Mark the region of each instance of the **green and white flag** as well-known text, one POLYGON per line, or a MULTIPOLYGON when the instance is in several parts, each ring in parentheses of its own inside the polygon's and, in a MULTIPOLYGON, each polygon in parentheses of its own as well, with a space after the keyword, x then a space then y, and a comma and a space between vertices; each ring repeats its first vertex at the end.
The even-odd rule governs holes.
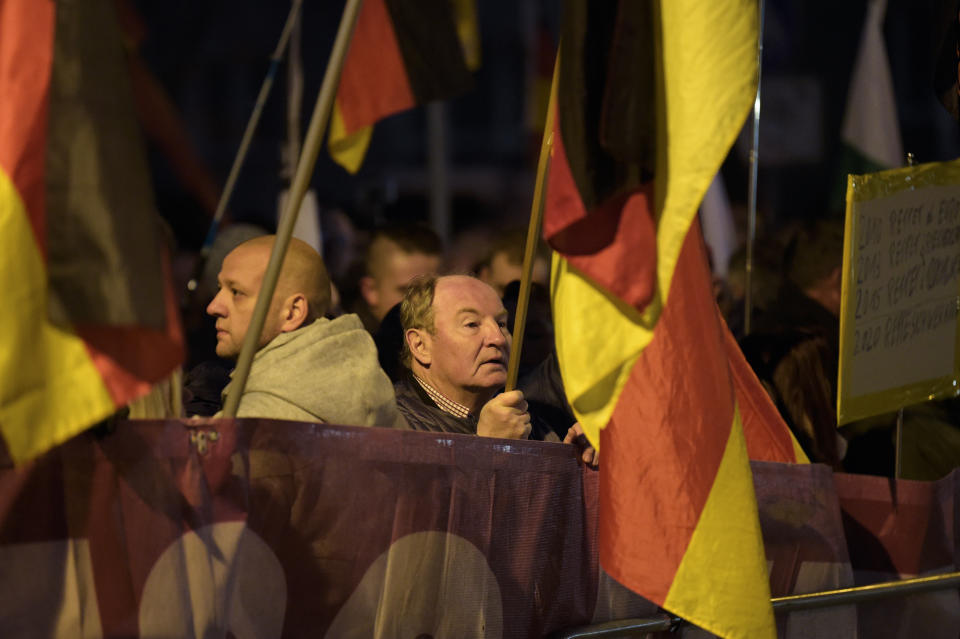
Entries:
POLYGON ((883 23, 886 7, 886 0, 870 0, 850 85, 842 130, 842 139, 844 143, 844 185, 846 181, 846 173, 866 173, 900 166, 905 163, 898 121, 892 79, 883 34, 883 23))

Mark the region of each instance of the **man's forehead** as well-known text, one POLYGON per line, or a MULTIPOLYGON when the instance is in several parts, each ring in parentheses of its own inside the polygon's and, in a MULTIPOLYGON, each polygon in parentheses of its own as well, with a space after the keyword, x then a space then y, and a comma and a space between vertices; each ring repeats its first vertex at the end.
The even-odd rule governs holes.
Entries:
POLYGON ((456 317, 465 316, 490 316, 496 318, 506 317, 508 314, 507 310, 501 306, 499 309, 495 310, 491 307, 486 309, 480 309, 469 305, 465 305, 456 309, 454 314, 456 317))
POLYGON ((222 280, 254 280, 258 282, 262 279, 269 257, 269 249, 257 246, 241 245, 229 253, 223 261, 218 278, 222 280))
POLYGON ((491 287, 477 279, 465 276, 450 276, 438 279, 434 297, 434 306, 439 310, 458 314, 464 312, 474 312, 482 314, 498 315, 506 312, 499 297, 491 287))
POLYGON ((270 247, 259 242, 250 241, 239 245, 229 252, 224 260, 225 265, 228 261, 234 263, 244 263, 249 261, 262 259, 264 256, 269 257, 270 247))

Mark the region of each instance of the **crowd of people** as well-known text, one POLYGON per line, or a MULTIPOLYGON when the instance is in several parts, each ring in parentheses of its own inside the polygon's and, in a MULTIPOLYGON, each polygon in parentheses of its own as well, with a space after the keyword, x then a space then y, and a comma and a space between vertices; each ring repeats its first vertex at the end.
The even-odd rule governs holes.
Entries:
MULTIPOLYGON (((492 235, 467 269, 455 267, 440 238, 426 225, 407 223, 379 227, 355 245, 352 260, 339 254, 330 270, 316 250, 301 240, 292 240, 239 405, 237 415, 577 443, 585 460, 597 461, 567 403, 556 359, 547 281, 549 264, 544 253, 537 253, 517 389, 504 391, 525 241, 523 230, 492 235)), ((752 266, 752 329, 746 334, 744 313, 745 261, 742 253, 732 255, 726 278, 716 278, 715 291, 720 308, 756 374, 810 459, 849 472, 892 475, 894 460, 894 415, 882 416, 837 428, 836 408, 843 237, 842 223, 818 220, 761 241, 752 266)), ((263 231, 228 228, 219 238, 203 285, 207 321, 192 324, 191 361, 185 378, 184 413, 191 416, 219 416, 224 399, 233 391, 230 373, 249 324, 274 239, 263 231)), ((960 464, 960 405, 950 399, 906 409, 902 475, 935 480, 960 464)))
POLYGON ((575 443, 588 463, 596 463, 598 457, 586 442, 564 397, 552 348, 552 329, 544 285, 546 261, 542 254, 537 261, 538 291, 531 350, 525 359, 524 374, 516 389, 504 391, 511 350, 511 314, 503 303, 503 292, 520 277, 524 233, 508 233, 494 240, 469 274, 446 274, 441 239, 425 225, 410 224, 383 227, 373 232, 356 262, 333 276, 314 247, 297 238, 291 239, 244 390, 235 389, 230 372, 245 339, 276 237, 264 234, 249 238, 246 232, 224 233, 213 255, 221 261, 214 281, 201 284, 201 291, 216 291, 204 309, 211 322, 195 323, 195 348, 208 348, 207 353, 192 353, 195 362, 185 377, 184 405, 187 416, 219 416, 230 393, 241 392, 236 416, 308 421, 575 443), (217 340, 210 353, 208 332, 217 340), (524 388, 531 388, 529 402, 524 388))
MULTIPOLYGON (((717 300, 748 361, 811 461, 827 464, 835 469, 853 473, 891 476, 895 473, 897 413, 884 414, 837 427, 837 387, 840 356, 840 312, 841 308, 844 230, 842 220, 835 217, 792 226, 757 241, 751 276, 751 328, 748 335, 745 329, 744 303, 746 262, 743 251, 732 256, 726 280, 716 282, 717 300)), ((901 477, 935 481, 960 465, 960 404, 954 398, 910 406, 904 409, 901 449, 901 477)))

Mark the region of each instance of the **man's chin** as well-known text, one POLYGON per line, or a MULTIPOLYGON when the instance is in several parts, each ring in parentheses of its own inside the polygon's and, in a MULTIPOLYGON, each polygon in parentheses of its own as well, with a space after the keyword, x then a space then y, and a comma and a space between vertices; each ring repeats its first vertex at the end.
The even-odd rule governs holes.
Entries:
POLYGON ((228 345, 218 344, 215 351, 218 357, 225 359, 236 359, 239 354, 238 350, 232 348, 228 345))
POLYGON ((488 371, 478 377, 478 382, 477 386, 481 388, 494 390, 501 388, 505 385, 507 378, 507 372, 505 367, 497 367, 496 369, 488 371))

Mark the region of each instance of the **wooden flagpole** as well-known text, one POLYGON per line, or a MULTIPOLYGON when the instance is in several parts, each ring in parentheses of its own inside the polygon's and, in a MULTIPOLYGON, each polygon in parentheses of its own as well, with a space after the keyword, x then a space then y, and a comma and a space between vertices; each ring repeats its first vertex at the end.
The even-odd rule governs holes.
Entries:
POLYGON ((520 354, 522 349, 536 248, 540 234, 544 206, 546 179, 550 163, 553 141, 554 115, 556 107, 560 53, 558 48, 553 75, 544 129, 538 163, 530 220, 527 233, 522 273, 514 324, 512 345, 505 390, 509 391, 515 389, 519 372, 520 354))
POLYGON ((227 396, 222 415, 227 418, 235 417, 264 325, 266 316, 306 190, 309 186, 321 144, 329 121, 344 60, 354 29, 362 0, 347 0, 310 123, 285 208, 281 217, 275 241, 250 323, 233 376, 231 393, 227 396))

